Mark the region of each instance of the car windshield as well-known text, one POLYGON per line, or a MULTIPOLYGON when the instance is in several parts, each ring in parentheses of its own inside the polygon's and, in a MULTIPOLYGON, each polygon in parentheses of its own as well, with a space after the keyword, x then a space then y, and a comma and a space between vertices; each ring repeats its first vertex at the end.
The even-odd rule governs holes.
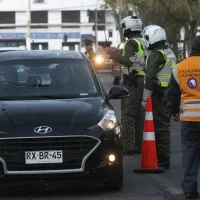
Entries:
POLYGON ((85 60, 65 59, 58 58, 54 59, 24 59, 5 61, 0 61, 0 98, 2 99, 6 98, 11 99, 18 99, 53 98, 58 99, 61 98, 71 98, 92 97, 101 95, 101 91, 99 85, 95 76, 93 72, 90 67, 85 60))

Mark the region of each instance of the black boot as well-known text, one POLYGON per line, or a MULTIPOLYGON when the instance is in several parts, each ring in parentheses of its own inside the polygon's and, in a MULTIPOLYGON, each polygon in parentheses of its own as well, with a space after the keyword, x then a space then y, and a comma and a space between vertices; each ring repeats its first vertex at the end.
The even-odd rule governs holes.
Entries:
POLYGON ((136 153, 134 154, 141 154, 141 149, 139 148, 135 148, 134 152, 136 153))
POLYGON ((170 159, 165 157, 159 157, 158 162, 158 166, 163 168, 168 169, 170 168, 170 159))
POLYGON ((198 192, 190 193, 192 192, 186 192, 185 194, 185 198, 188 199, 194 199, 199 197, 199 196, 198 192))

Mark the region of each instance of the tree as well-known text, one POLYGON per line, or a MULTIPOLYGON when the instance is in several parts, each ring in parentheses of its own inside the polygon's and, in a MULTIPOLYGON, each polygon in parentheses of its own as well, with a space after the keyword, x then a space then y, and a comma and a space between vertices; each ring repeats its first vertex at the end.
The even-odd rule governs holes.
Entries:
POLYGON ((121 12, 125 15, 123 17, 127 16, 127 12, 123 13, 122 9, 126 11, 129 9, 122 7, 125 5, 129 7, 130 6, 134 9, 137 14, 142 20, 145 26, 152 24, 156 24, 162 26, 166 30, 168 38, 169 43, 172 49, 173 49, 177 56, 179 56, 178 44, 181 38, 180 31, 183 27, 185 31, 185 42, 187 45, 188 53, 190 53, 191 45, 193 39, 196 35, 198 26, 200 25, 200 16, 199 12, 200 6, 200 0, 166 0, 121 0, 119 5, 119 1, 113 0, 106 0, 106 2, 112 9, 115 17, 114 18, 117 24, 119 25, 120 20, 118 20, 121 12), (122 4, 123 6, 119 6, 122 4))
POLYGON ((198 27, 200 24, 200 16, 199 12, 200 6, 200 0, 184 0, 184 4, 187 9, 188 13, 188 18, 187 22, 184 27, 185 29, 185 38, 188 44, 188 49, 189 53, 191 51, 191 47, 192 41, 196 35, 198 27))
POLYGON ((137 8, 138 14, 139 16, 142 20, 145 26, 152 24, 156 24, 159 25, 165 29, 167 34, 168 41, 171 47, 175 53, 177 57, 179 56, 178 43, 180 40, 180 30, 185 22, 185 20, 180 17, 183 13, 184 12, 182 9, 178 9, 179 5, 175 2, 172 0, 164 1, 166 0, 130 0, 129 3, 135 8, 137 8))
POLYGON ((129 0, 105 0, 106 6, 106 8, 110 7, 112 11, 112 14, 116 24, 117 30, 118 28, 120 35, 120 39, 122 43, 124 40, 124 38, 122 30, 120 26, 120 23, 123 18, 129 15, 130 11, 130 7, 128 1, 129 0))
POLYGON ((128 1, 133 5, 138 7, 139 12, 141 15, 144 21, 148 24, 157 23, 158 25, 162 25, 167 31, 168 29, 168 38, 170 42, 174 46, 177 40, 181 38, 179 33, 181 28, 184 28, 185 32, 185 40, 187 44, 189 53, 190 51, 191 43, 197 32, 197 27, 199 26, 200 22, 199 7, 200 9, 200 0, 175 0, 177 1, 171 0, 132 0, 128 1), (148 10, 148 12, 145 11, 148 10))

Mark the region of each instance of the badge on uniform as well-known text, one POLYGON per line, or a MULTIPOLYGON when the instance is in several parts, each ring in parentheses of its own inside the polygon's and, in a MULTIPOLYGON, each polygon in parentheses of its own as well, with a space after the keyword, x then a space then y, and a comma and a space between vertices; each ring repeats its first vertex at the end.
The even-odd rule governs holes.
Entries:
POLYGON ((189 88, 191 89, 195 89, 197 87, 198 83, 196 79, 194 78, 190 78, 187 83, 189 88))

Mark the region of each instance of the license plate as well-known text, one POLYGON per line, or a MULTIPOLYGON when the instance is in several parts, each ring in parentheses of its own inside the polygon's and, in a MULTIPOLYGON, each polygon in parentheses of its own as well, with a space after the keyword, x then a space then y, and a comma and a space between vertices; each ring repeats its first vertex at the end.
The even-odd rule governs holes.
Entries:
POLYGON ((40 164, 57 163, 62 163, 63 161, 63 152, 61 151, 29 151, 25 152, 25 160, 26 164, 40 164))

